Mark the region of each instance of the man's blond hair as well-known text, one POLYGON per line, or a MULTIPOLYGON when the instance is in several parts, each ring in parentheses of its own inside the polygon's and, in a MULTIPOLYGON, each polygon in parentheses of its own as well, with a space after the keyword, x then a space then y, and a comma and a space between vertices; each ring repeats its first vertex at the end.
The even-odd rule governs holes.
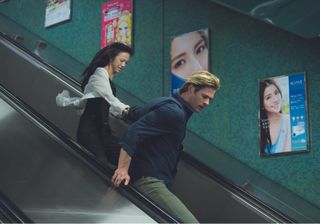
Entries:
POLYGON ((207 87, 215 89, 213 90, 218 90, 220 87, 220 79, 216 76, 207 71, 197 71, 188 78, 186 80, 184 84, 180 89, 179 92, 180 94, 187 91, 190 85, 194 86, 195 87, 195 91, 197 91, 201 89, 207 87))

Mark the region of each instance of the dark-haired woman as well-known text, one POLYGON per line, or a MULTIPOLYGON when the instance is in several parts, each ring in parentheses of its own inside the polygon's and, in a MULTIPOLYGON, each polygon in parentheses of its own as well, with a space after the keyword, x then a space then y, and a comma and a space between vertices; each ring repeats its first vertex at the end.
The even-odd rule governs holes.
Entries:
POLYGON ((107 161, 113 164, 117 164, 120 147, 118 144, 118 138, 112 134, 111 128, 109 124, 109 112, 116 117, 120 117, 127 113, 129 106, 121 102, 116 96, 116 88, 112 81, 113 77, 119 72, 124 69, 133 53, 131 48, 121 43, 114 43, 102 49, 96 54, 87 68, 83 72, 83 79, 81 85, 84 95, 80 98, 69 97, 69 92, 65 91, 57 96, 56 101, 59 106, 67 106, 71 105, 85 108, 81 116, 77 132, 77 141, 104 162, 107 161))

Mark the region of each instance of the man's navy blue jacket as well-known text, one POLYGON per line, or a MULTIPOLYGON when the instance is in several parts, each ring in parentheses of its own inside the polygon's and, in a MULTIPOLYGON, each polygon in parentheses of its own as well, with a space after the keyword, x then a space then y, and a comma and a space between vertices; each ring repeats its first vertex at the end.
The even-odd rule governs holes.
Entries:
POLYGON ((170 187, 176 171, 177 165, 182 148, 182 142, 185 136, 186 128, 188 120, 193 112, 191 108, 179 95, 172 97, 161 97, 151 101, 142 107, 132 107, 129 111, 127 119, 133 122, 128 128, 122 137, 120 143, 123 148, 132 158, 129 171, 132 181, 134 181, 140 178, 149 176, 157 178, 164 181, 167 186, 170 187))

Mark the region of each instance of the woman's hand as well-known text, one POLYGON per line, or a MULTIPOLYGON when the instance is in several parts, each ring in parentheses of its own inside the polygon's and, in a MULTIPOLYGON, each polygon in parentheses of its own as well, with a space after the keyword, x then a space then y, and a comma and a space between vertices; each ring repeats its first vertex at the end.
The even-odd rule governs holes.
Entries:
POLYGON ((129 112, 129 108, 125 108, 122 112, 122 116, 121 117, 122 119, 126 119, 127 116, 129 112))

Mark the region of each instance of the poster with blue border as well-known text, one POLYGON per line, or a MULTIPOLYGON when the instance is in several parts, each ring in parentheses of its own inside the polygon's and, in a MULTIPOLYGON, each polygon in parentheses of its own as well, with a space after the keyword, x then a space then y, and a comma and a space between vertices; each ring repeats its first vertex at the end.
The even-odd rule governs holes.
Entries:
POLYGON ((304 72, 301 72, 284 76, 272 77, 259 80, 259 93, 260 98, 259 102, 260 108, 259 113, 260 135, 260 155, 289 154, 299 152, 308 152, 308 127, 306 87, 306 76, 304 72))

